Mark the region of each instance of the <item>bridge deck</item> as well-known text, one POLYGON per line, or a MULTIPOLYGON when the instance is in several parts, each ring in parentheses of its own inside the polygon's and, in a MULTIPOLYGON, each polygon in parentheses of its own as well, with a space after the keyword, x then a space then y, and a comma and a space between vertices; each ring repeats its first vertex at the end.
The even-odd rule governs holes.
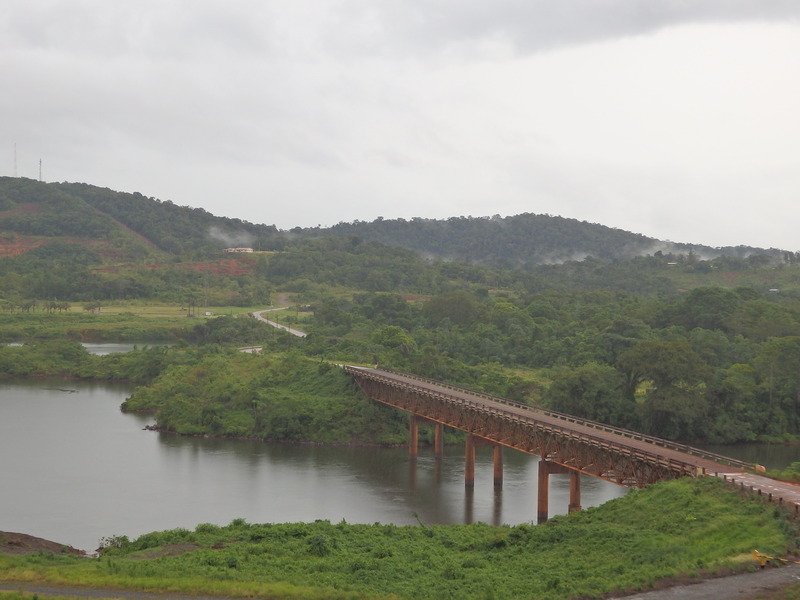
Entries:
MULTIPOLYGON (((432 394, 466 406, 477 407, 484 411, 501 417, 524 421, 536 427, 550 430, 566 436, 609 448, 622 449, 623 453, 651 458, 660 463, 693 466, 692 473, 721 477, 777 503, 784 503, 793 509, 796 515, 800 513, 800 486, 775 480, 746 471, 757 466, 686 446, 554 412, 521 404, 516 402, 401 372, 386 369, 346 366, 347 371, 357 377, 361 375, 380 380, 386 384, 425 394, 432 394)), ((501 445, 503 440, 493 440, 501 445)))
MULTIPOLYGON (((666 461, 692 466, 709 474, 741 474, 744 470, 739 466, 735 466, 682 450, 656 445, 653 438, 642 436, 631 437, 621 434, 623 430, 577 419, 567 420, 563 416, 554 416, 552 412, 504 400, 442 383, 389 370, 360 367, 354 368, 379 378, 390 379, 409 388, 416 388, 451 397, 461 402, 482 406, 488 411, 510 415, 534 422, 539 426, 550 427, 593 442, 626 448, 639 454, 658 457, 666 461)), ((682 448, 704 454, 702 451, 683 445, 682 448)))

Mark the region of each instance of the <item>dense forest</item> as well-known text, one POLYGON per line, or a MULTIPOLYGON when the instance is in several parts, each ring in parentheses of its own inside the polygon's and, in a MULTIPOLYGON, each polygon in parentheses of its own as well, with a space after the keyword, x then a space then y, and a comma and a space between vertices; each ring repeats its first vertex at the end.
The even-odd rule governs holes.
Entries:
MULTIPOLYGON (((389 412, 383 416, 387 428, 373 437, 340 401, 354 395, 321 366, 331 362, 379 363, 663 437, 716 442, 797 440, 800 427, 800 255, 790 251, 706 248, 664 244, 635 234, 558 217, 527 215, 505 218, 394 221, 342 224, 328 230, 280 231, 133 194, 124 194, 83 184, 45 184, 17 178, 0 178, 0 340, 14 342, 101 335, 86 321, 105 304, 144 300, 195 306, 265 307, 272 302, 290 305, 283 319, 309 333, 302 341, 273 332, 246 316, 229 316, 158 329, 158 339, 183 340, 172 351, 133 354, 119 374, 64 346, 52 351, 47 344, 0 348, 0 373, 55 372, 85 377, 120 377, 151 385, 136 392, 128 408, 160 409, 159 422, 169 429, 279 439, 316 439, 321 429, 312 414, 325 414, 349 425, 336 432, 336 441, 390 442, 396 432, 389 412), (293 397, 281 372, 321 389, 316 406, 299 383, 293 397), (243 357, 230 349, 247 344, 265 345, 267 354, 259 358, 243 357), (224 254, 221 249, 231 245, 253 247, 252 254, 224 254), (256 360, 266 375, 257 381, 244 376, 256 360), (451 250, 460 260, 442 260, 451 250), (563 262, 546 265, 548 255, 563 262)), ((121 330, 104 321, 103 339, 121 330)))
POLYGON ((410 220, 400 219, 387 220, 380 218, 372 222, 341 223, 329 228, 316 228, 304 230, 307 234, 326 235, 352 235, 390 245, 408 248, 429 256, 502 268, 530 268, 544 264, 557 264, 569 261, 580 261, 588 257, 609 261, 623 260, 654 253, 687 254, 690 250, 703 257, 728 256, 742 258, 756 252, 779 257, 782 252, 774 249, 764 250, 744 246, 716 248, 664 241, 606 226, 557 216, 526 213, 508 217, 454 217, 444 220, 415 218, 410 220))

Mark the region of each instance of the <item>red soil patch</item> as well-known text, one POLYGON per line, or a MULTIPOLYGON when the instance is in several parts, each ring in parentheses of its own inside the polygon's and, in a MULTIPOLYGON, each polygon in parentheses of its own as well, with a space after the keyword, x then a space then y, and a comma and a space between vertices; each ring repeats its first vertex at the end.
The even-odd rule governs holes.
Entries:
POLYGON ((179 266, 182 268, 198 272, 208 272, 217 275, 223 275, 234 276, 250 274, 254 271, 255 264, 250 261, 246 262, 239 260, 220 260, 222 261, 187 263, 179 266))
POLYGON ((85 555, 85 552, 66 545, 39 538, 25 534, 0 531, 0 553, 11 554, 28 554, 40 552, 46 552, 56 554, 66 554, 85 555))
POLYGON ((431 299, 431 295, 420 295, 406 294, 402 294, 401 297, 407 301, 413 302, 416 301, 427 301, 431 299))
POLYGON ((73 238, 58 238, 38 237, 34 236, 28 237, 13 236, 11 237, 0 237, 0 258, 19 256, 39 247, 55 241, 61 241, 66 243, 79 245, 92 250, 102 257, 110 259, 118 259, 125 258, 114 247, 110 242, 104 240, 73 238))
POLYGON ((20 214, 41 213, 41 206, 36 203, 19 203, 15 209, 4 211, 0 211, 0 219, 9 216, 15 216, 20 214))
POLYGON ((0 240, 0 258, 17 256, 21 255, 42 245, 45 243, 45 239, 23 238, 14 237, 12 238, 2 237, 0 240))
MULTIPOLYGON (((227 260, 194 262, 190 263, 168 264, 159 263, 144 265, 144 268, 156 270, 171 267, 202 273, 210 273, 215 275, 228 276, 234 276, 247 275, 253 273, 256 265, 254 261, 240 258, 227 260)), ((116 273, 126 268, 124 265, 122 266, 115 266, 99 267, 94 270, 98 271, 116 273)))

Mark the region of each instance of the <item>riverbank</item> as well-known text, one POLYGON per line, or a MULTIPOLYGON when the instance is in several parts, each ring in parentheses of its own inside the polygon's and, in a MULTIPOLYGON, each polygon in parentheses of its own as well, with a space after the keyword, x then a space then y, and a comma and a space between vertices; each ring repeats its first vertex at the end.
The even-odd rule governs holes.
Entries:
POLYGON ((132 540, 122 537, 107 538, 100 557, 89 561, 66 555, 0 556, 0 583, 12 583, 135 589, 140 591, 221 596, 253 596, 277 598, 461 598, 537 598, 559 600, 587 597, 636 595, 670 582, 694 581, 742 570, 758 571, 752 548, 780 557, 791 548, 797 535, 796 527, 777 509, 734 492, 720 481, 684 479, 655 484, 589 510, 554 518, 542 525, 492 526, 481 522, 470 525, 372 525, 328 522, 250 524, 239 518, 222 527, 206 523, 193 528, 153 532, 132 540))
MULTIPOLYGON (((714 576, 707 574, 686 577, 666 579, 655 583, 652 591, 621 595, 614 593, 607 597, 628 600, 668 600, 674 598, 685 600, 714 600, 737 597, 741 600, 782 600, 790 598, 790 590, 797 587, 797 582, 800 577, 800 565, 792 564, 777 568, 773 565, 754 571, 752 565, 743 564, 729 570, 718 570, 714 576)), ((5 598, 9 595, 14 600, 28 598, 30 594, 56 597, 103 598, 121 598, 127 600, 222 600, 230 596, 177 595, 173 593, 136 591, 132 590, 43 585, 37 582, 0 583, 0 597, 5 598)), ((0 554, 19 555, 39 554, 70 555, 91 558, 90 554, 66 545, 21 533, 0 531, 0 554)), ((163 555, 175 555, 200 549, 192 543, 179 548, 174 547, 164 550, 163 555)))

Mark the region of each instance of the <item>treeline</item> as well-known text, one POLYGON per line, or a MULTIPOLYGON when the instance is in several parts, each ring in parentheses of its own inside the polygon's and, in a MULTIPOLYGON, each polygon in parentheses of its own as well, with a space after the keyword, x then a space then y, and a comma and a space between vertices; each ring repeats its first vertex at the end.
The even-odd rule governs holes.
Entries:
POLYGON ((178 351, 167 346, 145 346, 126 353, 117 353, 101 356, 91 354, 77 341, 60 339, 34 342, 18 345, 0 345, 0 374, 19 376, 57 376, 90 379, 117 380, 140 384, 150 383, 171 365, 192 362, 204 354, 202 350, 191 352, 186 350, 178 351))
POLYGON ((10 231, 18 234, 54 237, 73 236, 84 238, 106 239, 126 233, 140 245, 139 251, 156 251, 182 256, 205 257, 229 246, 253 246, 265 250, 283 247, 286 236, 280 234, 274 226, 256 225, 242 220, 215 216, 205 210, 175 205, 170 201, 163 201, 137 193, 124 193, 82 183, 45 183, 23 178, 0 177, 0 213, 0 231, 10 231))
POLYGON ((211 330, 203 324, 197 325, 187 337, 196 336, 207 343, 196 347, 183 341, 173 346, 145 346, 129 352, 98 356, 91 354, 78 342, 67 340, 51 340, 11 346, 0 346, 0 374, 22 376, 56 376, 125 381, 140 385, 123 405, 123 410, 157 412, 157 424, 162 429, 189 435, 202 434, 286 441, 313 441, 318 443, 403 444, 407 430, 406 417, 399 412, 366 399, 342 369, 291 350, 291 335, 273 336, 262 354, 244 353, 212 342, 217 337, 251 339, 247 332, 260 335, 267 329, 252 319, 224 317, 214 320, 211 330), (249 325, 257 324, 258 332, 249 325))
POLYGON ((794 439, 800 431, 800 302, 775 294, 760 294, 749 288, 733 290, 713 287, 696 289, 682 296, 644 298, 624 292, 555 292, 496 296, 461 290, 436 295, 424 302, 410 302, 394 294, 363 294, 346 301, 335 297, 321 298, 314 304, 314 319, 305 345, 307 353, 382 364, 528 401, 542 402, 557 410, 671 439, 723 442, 794 439), (511 374, 516 368, 539 373, 534 379, 511 374))
MULTIPOLYGON (((797 253, 738 249, 704 260, 694 249, 672 246, 626 260, 622 256, 639 253, 654 240, 597 225, 540 215, 521 215, 515 218, 456 218, 445 221, 401 220, 337 226, 334 235, 322 236, 323 230, 293 230, 291 237, 270 227, 258 226, 134 194, 123 194, 83 184, 47 184, 14 178, 0 178, 0 227, 6 240, 26 232, 38 246, 20 255, 0 257, 2 340, 31 340, 32 329, 19 322, 45 311, 66 312, 66 302, 79 302, 90 308, 107 301, 144 298, 187 305, 266 306, 276 293, 290 294, 309 336, 301 342, 246 320, 216 320, 183 334, 189 344, 271 345, 282 352, 294 348, 313 359, 383 364, 526 401, 543 402, 556 409, 669 438, 722 442, 789 439, 800 435, 800 270, 797 253), (254 245, 271 251, 227 260, 218 250, 227 245, 254 245), (441 256, 456 256, 473 263, 425 258, 411 250, 385 244, 400 243, 441 256), (582 258, 557 264, 535 264, 558 249, 558 258, 582 258), (71 239, 70 233, 96 236, 71 239)), ((6 358, 7 373, 24 373, 26 361, 6 358)), ((75 374, 91 376, 98 363, 87 360, 75 374)), ((39 363, 30 355, 29 364, 60 363, 56 354, 39 363)), ((82 335, 94 335, 92 326, 81 323, 82 335)), ((165 327, 158 338, 176 336, 165 327)), ((194 376, 175 371, 174 379, 194 376)), ((185 427, 197 426, 193 416, 185 427)))
POLYGON ((441 220, 417 218, 409 219, 377 219, 371 222, 340 223, 330 228, 313 228, 302 230, 303 235, 356 236, 390 245, 412 249, 425 255, 500 268, 530 269, 543 264, 558 264, 570 261, 581 261, 588 257, 607 262, 625 260, 658 252, 680 254, 687 254, 691 251, 706 256, 727 256, 733 258, 745 258, 752 254, 763 254, 776 259, 783 259, 781 251, 773 249, 765 250, 745 246, 718 248, 661 241, 638 234, 594 223, 550 215, 526 213, 507 217, 453 217, 441 220))
POLYGON ((281 232, 273 227, 213 216, 205 210, 179 206, 136 193, 126 194, 85 184, 48 184, 25 179, 0 177, 0 237, 11 247, 20 240, 28 243, 23 254, 0 257, 0 275, 5 283, 1 297, 13 306, 42 300, 77 301, 146 298, 179 303, 193 296, 213 297, 212 304, 244 305, 267 302, 270 289, 279 286, 299 294, 324 286, 342 286, 367 291, 433 295, 470 286, 530 293, 552 290, 616 289, 643 295, 675 293, 676 289, 698 285, 686 278, 719 277, 724 273, 764 275, 763 287, 797 287, 797 278, 783 272, 779 267, 797 268, 797 253, 745 248, 714 249, 670 244, 604 226, 546 215, 483 218, 457 217, 442 221, 422 219, 343 223, 327 230, 312 229, 281 232), (225 246, 247 246, 270 253, 249 256, 250 263, 238 273, 216 271, 213 264, 229 257, 220 253, 225 246), (205 268, 186 268, 187 262, 209 261, 205 268), (706 252, 721 254, 715 258, 700 258, 706 252))
POLYGON ((145 298, 169 302, 184 302, 189 298, 201 299, 212 305, 264 305, 269 303, 272 291, 277 288, 300 294, 315 290, 340 286, 371 291, 397 291, 419 294, 431 294, 467 285, 479 285, 485 288, 524 285, 529 275, 458 263, 428 262, 409 250, 390 247, 356 238, 329 238, 298 240, 296 246, 268 254, 244 255, 226 259, 241 264, 234 274, 216 267, 223 258, 218 253, 216 260, 203 263, 184 263, 173 261, 154 264, 148 262, 104 268, 102 258, 89 248, 74 243, 52 242, 34 249, 21 256, 0 258, 0 275, 5 283, 1 298, 7 301, 7 308, 12 309, 32 300, 54 299, 80 302, 145 298))
POLYGON ((203 209, 177 205, 168 200, 162 201, 136 192, 131 194, 118 192, 86 184, 64 183, 55 185, 66 192, 82 198, 86 203, 116 220, 147 239, 161 250, 170 254, 203 258, 218 253, 221 248, 236 246, 254 247, 261 250, 275 249, 284 246, 284 238, 274 226, 257 225, 238 219, 215 216, 203 209))
POLYGON ((46 236, 76 236, 90 238, 106 239, 117 226, 111 219, 88 206, 84 200, 61 189, 27 179, 4 177, 0 179, 0 205, 6 213, 0 216, 0 230, 12 231, 23 235, 46 236))
POLYGON ((307 292, 312 312, 298 313, 309 336, 301 340, 259 324, 249 317, 222 317, 199 323, 182 334, 184 350, 153 350, 104 360, 86 356, 79 345, 63 341, 53 348, 38 345, 0 348, 0 372, 18 374, 59 374, 126 379, 153 385, 136 391, 130 408, 158 408, 160 425, 181 432, 316 441, 388 441, 394 434, 369 438, 367 421, 357 421, 348 411, 362 401, 328 371, 326 361, 380 364, 658 436, 692 442, 789 441, 800 436, 800 302, 777 294, 760 294, 748 287, 735 290, 711 287, 696 289, 682 296, 643 298, 630 293, 553 291, 535 294, 490 294, 480 288, 449 291, 423 298, 380 293, 333 296, 324 291, 307 292), (264 345, 269 356, 254 357, 223 348, 234 345, 264 345), (291 350, 289 358, 274 355, 291 350))
POLYGON ((150 386, 139 388, 123 405, 123 410, 139 411, 148 410, 157 411, 157 423, 160 428, 185 434, 204 434, 286 441, 311 441, 322 443, 396 444, 405 441, 408 421, 401 413, 368 400, 357 389, 351 378, 341 369, 328 363, 310 359, 295 352, 276 354, 267 352, 257 355, 232 351, 206 355, 193 363, 171 367, 150 386))
POLYGON ((22 309, 26 306, 39 306, 54 298, 62 301, 83 302, 117 300, 147 299, 164 302, 186 303, 190 300, 211 305, 243 306, 269 304, 272 287, 264 278, 254 274, 255 267, 244 263, 249 257, 237 257, 236 261, 243 263, 236 274, 214 273, 216 263, 200 264, 162 263, 103 268, 97 254, 79 245, 60 242, 54 242, 34 249, 21 256, 0 258, 0 275, 5 283, 0 298, 0 306, 8 310, 22 309))

